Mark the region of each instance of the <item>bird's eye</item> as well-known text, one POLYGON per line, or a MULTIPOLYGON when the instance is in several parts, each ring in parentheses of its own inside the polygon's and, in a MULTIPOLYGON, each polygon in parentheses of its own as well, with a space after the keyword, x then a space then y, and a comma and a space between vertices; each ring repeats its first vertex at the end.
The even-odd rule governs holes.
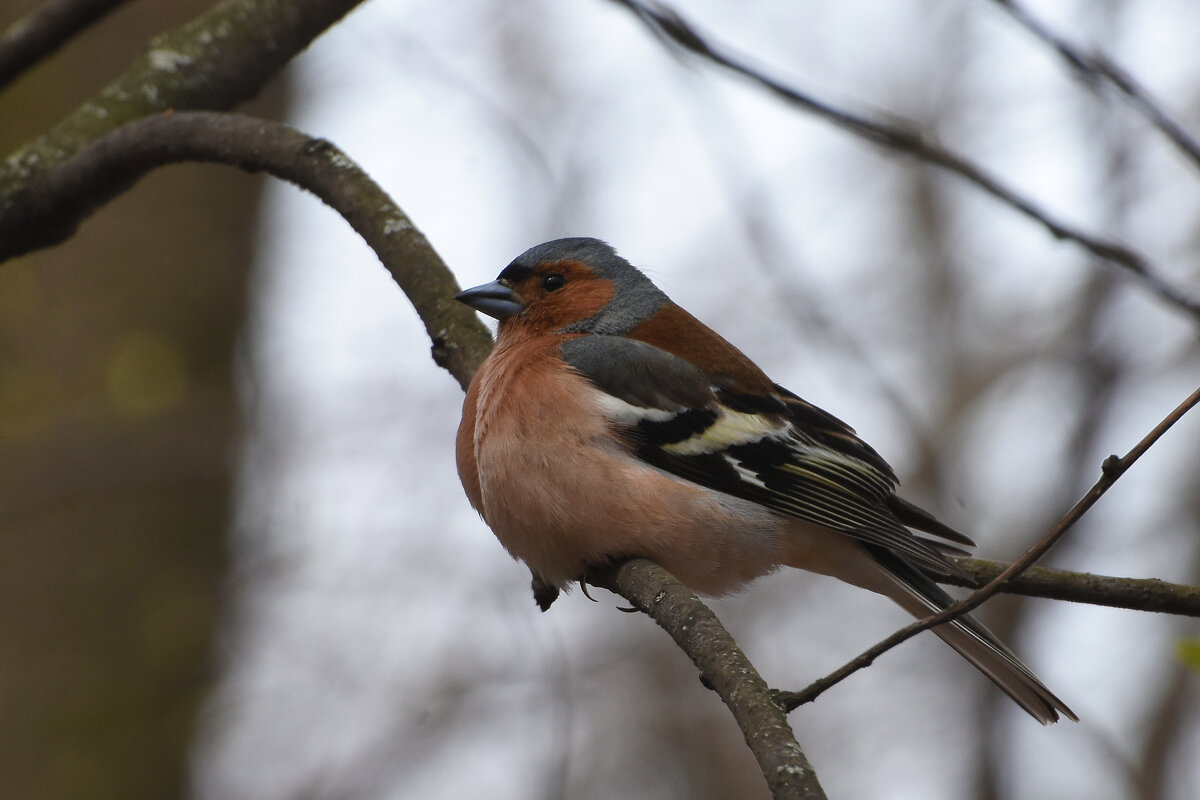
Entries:
POLYGON ((565 283, 565 279, 563 275, 556 273, 552 273, 543 278, 542 283, 542 288, 548 292, 554 291, 562 287, 565 283))

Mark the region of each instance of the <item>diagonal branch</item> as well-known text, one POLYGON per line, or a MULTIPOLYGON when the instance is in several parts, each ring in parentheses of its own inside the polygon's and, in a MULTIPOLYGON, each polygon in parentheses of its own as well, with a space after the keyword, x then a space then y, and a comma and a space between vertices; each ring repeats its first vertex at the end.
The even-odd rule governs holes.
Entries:
POLYGON ((284 124, 239 115, 208 112, 184 112, 137 119, 98 139, 55 168, 28 181, 22 194, 21 213, 0 214, 0 256, 11 241, 33 229, 52 228, 56 240, 65 239, 86 216, 153 169, 166 164, 190 161, 222 163, 252 172, 265 172, 312 192, 346 219, 372 248, 419 313, 434 344, 434 356, 464 387, 491 348, 491 336, 472 311, 452 298, 459 289, 455 279, 422 234, 388 195, 353 161, 328 141, 308 136, 284 124))
POLYGON ((864 652, 850 662, 799 692, 780 693, 781 702, 790 710, 813 700, 826 690, 855 672, 869 665, 882 654, 923 631, 966 614, 1003 589, 1010 580, 1030 567, 1047 552, 1169 428, 1200 401, 1200 389, 1197 389, 1159 423, 1123 457, 1109 456, 1103 463, 1101 476, 1076 504, 1033 546, 1018 559, 969 596, 937 613, 909 625, 864 652))
POLYGON ((734 716, 765 777, 773 797, 812 800, 825 797, 814 770, 797 743, 783 708, 773 699, 772 692, 734 639, 725 629, 712 611, 667 571, 650 561, 635 558, 601 575, 588 576, 590 582, 619 594, 662 626, 699 669, 703 681, 716 691, 734 716))
POLYGON ((74 36, 127 0, 49 0, 12 24, 0 34, 0 88, 4 87, 26 70, 52 53, 74 36))
POLYGON ((785 101, 876 145, 905 153, 960 177, 1044 227, 1056 239, 1071 241, 1096 257, 1122 268, 1153 293, 1173 306, 1200 320, 1200 301, 1162 278, 1143 255, 1124 245, 1095 235, 1055 217, 1028 198, 968 159, 934 143, 911 126, 874 119, 839 108, 773 78, 724 51, 698 32, 676 12, 661 6, 651 7, 639 0, 612 0, 631 10, 660 37, 748 79, 785 101))
POLYGON ((169 110, 228 109, 252 97, 294 56, 363 0, 223 0, 201 15, 179 27, 152 39, 138 58, 119 77, 48 131, 0 162, 0 221, 6 222, 0 261, 62 240, 40 237, 6 223, 21 216, 24 186, 41 173, 50 172, 89 143, 129 121, 169 110))
POLYGON ((1057 51, 1068 64, 1086 78, 1093 89, 1103 81, 1116 88, 1136 110, 1156 128, 1196 167, 1200 167, 1200 144, 1150 96, 1149 92, 1132 76, 1104 53, 1098 51, 1086 52, 1049 28, 1027 9, 1014 0, 991 0, 1002 7, 1012 18, 1033 35, 1057 51))

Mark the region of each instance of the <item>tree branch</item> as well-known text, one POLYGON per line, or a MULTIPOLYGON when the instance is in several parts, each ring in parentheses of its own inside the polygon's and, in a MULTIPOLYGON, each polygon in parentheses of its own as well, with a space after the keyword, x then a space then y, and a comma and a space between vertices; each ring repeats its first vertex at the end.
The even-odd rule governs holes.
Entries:
POLYGON ((50 0, 10 25, 0 36, 0 90, 24 71, 52 53, 73 36, 127 0, 50 0))
POLYGON ((1103 238, 1071 225, 1053 216, 1026 197, 968 159, 930 141, 912 126, 874 119, 839 108, 773 78, 719 49, 674 11, 660 6, 652 8, 639 0, 612 0, 629 9, 658 36, 752 81, 790 105, 804 110, 876 145, 905 153, 960 177, 1044 227, 1056 239, 1071 241, 1098 258, 1121 267, 1155 295, 1200 321, 1200 301, 1162 278, 1143 255, 1122 244, 1103 238))
POLYGON ((1200 144, 1150 96, 1149 92, 1128 73, 1101 51, 1085 52, 1054 32, 1015 0, 991 0, 1000 6, 1019 24, 1036 37, 1057 51, 1072 68, 1087 79, 1090 86, 1095 88, 1104 82, 1116 88, 1136 110, 1156 128, 1196 167, 1200 167, 1200 144))
MULTIPOLYGON (((194 20, 152 39, 126 72, 45 134, 31 141, 0 164, 0 221, 20 215, 25 184, 39 174, 52 171, 84 146, 131 120, 173 109, 228 109, 254 96, 288 61, 363 0, 225 0, 194 20)), ((62 239, 40 239, 27 232, 4 244, 7 258, 62 239)))
POLYGON ((252 172, 265 172, 312 192, 346 219, 371 247, 418 312, 434 345, 434 360, 449 371, 464 388, 492 346, 491 335, 469 308, 453 300, 459 285, 430 244, 393 200, 353 161, 328 141, 308 136, 284 124, 239 115, 208 112, 185 112, 138 119, 92 142, 51 172, 42 172, 27 182, 18 208, 0 216, 0 258, 13 255, 13 244, 34 229, 41 241, 51 232, 53 241, 66 239, 82 219, 154 168, 171 163, 194 161, 222 163, 252 172))
POLYGON ((937 613, 909 625, 870 648, 842 667, 800 691, 780 693, 781 702, 790 710, 813 700, 826 690, 855 672, 869 665, 882 654, 919 633, 937 625, 946 623, 972 610, 999 591, 1013 578, 1021 574, 1045 554, 1167 430, 1200 401, 1200 389, 1197 389, 1160 422, 1122 458, 1112 455, 1105 459, 1100 477, 1076 504, 1033 546, 1014 562, 972 594, 937 613))
MULTIPOLYGON (((1158 579, 1142 579, 1115 577, 1034 566, 1007 582, 1001 591, 1006 593, 1134 610, 1200 617, 1200 587, 1166 582, 1158 579)), ((961 559, 955 562, 969 573, 970 579, 938 577, 939 582, 977 589, 998 577, 1009 565, 981 559, 961 559)))
POLYGON ((619 594, 658 623, 697 666, 704 682, 716 691, 735 718, 762 771, 774 798, 801 798, 812 800, 825 797, 814 770, 799 746, 784 711, 773 698, 772 691, 712 611, 667 571, 650 561, 634 559, 606 572, 588 578, 589 582, 619 594))

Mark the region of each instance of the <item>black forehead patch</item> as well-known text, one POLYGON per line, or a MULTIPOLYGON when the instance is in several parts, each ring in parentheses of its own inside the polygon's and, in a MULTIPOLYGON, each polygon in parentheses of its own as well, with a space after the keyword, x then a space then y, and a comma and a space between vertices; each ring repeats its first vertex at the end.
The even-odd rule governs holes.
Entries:
POLYGON ((511 263, 500 272, 498 279, 512 285, 519 283, 529 276, 534 271, 534 266, 523 263, 518 260, 511 263))

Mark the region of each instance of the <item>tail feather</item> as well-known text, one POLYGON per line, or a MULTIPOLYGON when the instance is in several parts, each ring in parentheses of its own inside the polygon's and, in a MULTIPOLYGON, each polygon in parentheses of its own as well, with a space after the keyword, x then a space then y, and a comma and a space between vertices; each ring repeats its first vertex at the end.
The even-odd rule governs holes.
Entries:
MULTIPOLYGON (((936 626, 933 631, 984 674, 1031 715, 1044 725, 1056 722, 1061 714, 1074 721, 1078 721, 1076 714, 1052 692, 993 634, 970 615, 964 615, 947 624, 936 626)), ((912 615, 921 618, 941 610, 955 601, 931 579, 892 553, 881 548, 870 547, 871 554, 889 580, 892 590, 883 592, 912 615)))

